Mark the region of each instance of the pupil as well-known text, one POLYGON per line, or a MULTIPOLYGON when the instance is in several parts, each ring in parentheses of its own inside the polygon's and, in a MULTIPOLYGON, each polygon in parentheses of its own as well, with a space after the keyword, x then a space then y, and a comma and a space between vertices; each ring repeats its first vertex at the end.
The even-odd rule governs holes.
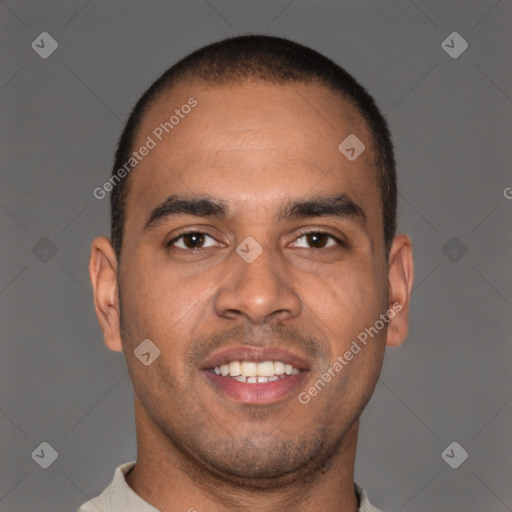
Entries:
POLYGON ((200 233, 190 233, 185 236, 184 240, 185 244, 188 248, 198 248, 197 245, 202 245, 204 242, 204 235, 200 233))
POLYGON ((316 248, 320 248, 324 246, 326 241, 326 234, 313 233, 307 235, 308 239, 308 243, 316 248))

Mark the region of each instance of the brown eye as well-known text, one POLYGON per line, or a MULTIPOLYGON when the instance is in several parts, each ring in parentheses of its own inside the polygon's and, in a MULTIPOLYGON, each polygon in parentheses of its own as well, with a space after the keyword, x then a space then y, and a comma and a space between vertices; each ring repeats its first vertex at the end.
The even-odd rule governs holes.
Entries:
POLYGON ((307 235, 306 234, 307 241, 312 247, 317 248, 321 248, 325 247, 329 239, 329 236, 323 233, 311 233, 307 235))
POLYGON ((192 249, 201 247, 204 243, 205 239, 205 237, 203 233, 189 233, 185 235, 183 235, 183 240, 184 244, 187 248, 192 249))
POLYGON ((322 249, 327 248, 333 245, 343 245, 337 238, 327 233, 319 232, 310 232, 302 235, 297 238, 293 245, 295 247, 299 247, 317 249, 322 249))
POLYGON ((181 249, 188 250, 200 249, 213 246, 216 242, 211 236, 205 233, 199 232, 188 232, 190 233, 185 233, 177 237, 167 244, 168 248, 173 246, 181 249))

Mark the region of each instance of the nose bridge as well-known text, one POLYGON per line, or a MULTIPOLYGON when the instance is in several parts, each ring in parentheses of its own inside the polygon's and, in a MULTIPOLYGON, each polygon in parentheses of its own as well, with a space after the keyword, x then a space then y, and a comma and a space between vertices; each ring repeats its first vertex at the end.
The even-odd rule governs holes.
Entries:
POLYGON ((217 293, 215 306, 218 314, 222 316, 245 315, 254 323, 263 323, 271 315, 279 311, 281 315, 296 316, 300 311, 300 300, 291 287, 285 274, 285 267, 278 253, 267 245, 262 246, 253 239, 245 239, 237 248, 237 252, 232 255, 234 269, 228 275, 223 285, 217 293))
MULTIPOLYGON (((268 248, 262 249, 261 253, 252 261, 247 261, 242 258, 243 262, 240 263, 241 271, 239 275, 239 287, 256 285, 262 290, 267 290, 269 294, 274 292, 279 288, 282 283, 281 281, 284 277, 279 276, 278 256, 268 248)), ((257 291, 253 287, 252 292, 257 291)))

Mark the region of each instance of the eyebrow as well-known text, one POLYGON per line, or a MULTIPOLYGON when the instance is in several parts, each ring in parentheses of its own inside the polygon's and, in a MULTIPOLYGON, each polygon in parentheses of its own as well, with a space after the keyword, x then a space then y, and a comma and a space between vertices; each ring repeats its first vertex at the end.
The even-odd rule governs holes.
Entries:
MULTIPOLYGON (((345 193, 334 196, 319 196, 301 200, 291 201, 282 208, 281 218, 297 218, 334 217, 349 220, 367 229, 367 217, 363 209, 353 201, 345 193)), ((205 196, 190 198, 175 195, 171 195, 152 211, 142 231, 150 231, 164 221, 177 215, 188 215, 202 217, 225 217, 229 210, 228 206, 225 202, 205 196)))
POLYGON ((341 194, 334 196, 320 196, 311 198, 304 200, 294 201, 285 208, 283 217, 287 218, 333 217, 349 220, 366 228, 367 221, 367 217, 363 209, 345 194, 341 194))
POLYGON ((223 202, 207 197, 188 198, 172 195, 163 202, 152 211, 142 231, 149 231, 167 219, 175 216, 181 214, 203 217, 211 217, 215 216, 220 217, 225 216, 228 210, 227 205, 223 202))

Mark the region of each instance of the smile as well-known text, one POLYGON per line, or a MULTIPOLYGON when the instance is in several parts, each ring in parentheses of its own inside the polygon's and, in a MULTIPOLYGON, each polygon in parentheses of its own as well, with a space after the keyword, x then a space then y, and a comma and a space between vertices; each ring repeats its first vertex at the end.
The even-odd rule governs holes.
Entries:
POLYGON ((223 377, 231 378, 239 382, 251 384, 271 382, 281 379, 285 379, 290 376, 299 374, 301 370, 289 364, 279 361, 269 361, 259 362, 234 360, 228 363, 217 366, 209 370, 210 372, 223 377))

